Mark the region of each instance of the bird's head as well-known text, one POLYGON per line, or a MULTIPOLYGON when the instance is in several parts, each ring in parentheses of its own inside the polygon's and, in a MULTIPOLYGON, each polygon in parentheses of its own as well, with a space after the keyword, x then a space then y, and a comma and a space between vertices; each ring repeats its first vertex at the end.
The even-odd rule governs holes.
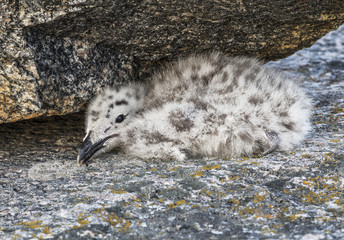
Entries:
POLYGON ((93 155, 103 153, 120 146, 123 141, 124 134, 128 127, 136 117, 136 113, 142 108, 144 91, 144 86, 130 84, 128 85, 110 88, 107 88, 93 99, 92 100, 89 105, 86 114, 86 135, 83 141, 83 143, 78 155, 77 160, 78 164, 81 165, 90 159, 93 155))

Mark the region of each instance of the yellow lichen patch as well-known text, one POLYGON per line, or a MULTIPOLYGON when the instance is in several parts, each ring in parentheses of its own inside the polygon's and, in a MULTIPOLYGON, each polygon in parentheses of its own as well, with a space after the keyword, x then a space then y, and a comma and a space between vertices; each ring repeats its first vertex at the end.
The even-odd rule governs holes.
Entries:
POLYGON ((197 177, 201 177, 205 175, 203 171, 204 170, 200 170, 195 172, 192 174, 193 175, 191 176, 196 178, 197 177))
POLYGON ((103 217, 103 220, 113 226, 116 227, 117 225, 120 221, 119 222, 119 218, 116 214, 112 213, 111 213, 107 214, 107 215, 103 217))
POLYGON ((286 216, 290 219, 288 220, 294 221, 298 219, 301 219, 306 217, 305 212, 306 211, 299 211, 298 213, 289 215, 290 216, 286 216))
POLYGON ((130 221, 126 220, 124 221, 126 221, 124 225, 125 226, 123 226, 117 230, 120 232, 123 231, 121 232, 126 231, 127 231, 127 230, 130 226, 131 225, 130 221))
POLYGON ((126 212, 125 215, 126 217, 130 217, 131 216, 130 212, 126 212))
POLYGON ((126 202, 122 204, 122 206, 123 208, 129 206, 133 204, 130 202, 126 202))
POLYGON ((21 236, 17 234, 14 234, 13 238, 11 239, 15 240, 19 239, 21 236))
POLYGON ((126 203, 122 205, 124 207, 130 205, 132 205, 136 208, 143 208, 146 206, 140 203, 141 201, 140 199, 135 196, 132 198, 131 197, 131 201, 134 201, 131 203, 126 203))
POLYGON ((339 139, 333 139, 329 141, 331 142, 335 142, 336 143, 340 141, 339 139))
POLYGON ((43 229, 43 233, 46 234, 51 234, 51 231, 49 227, 47 226, 43 229))
POLYGON ((212 166, 210 165, 206 165, 205 167, 204 165, 202 169, 205 170, 220 169, 221 169, 221 165, 216 165, 212 166))
POLYGON ((303 183, 303 184, 307 186, 312 187, 316 185, 316 183, 312 181, 308 181, 304 180, 303 183))
POLYGON ((175 167, 168 170, 169 171, 176 171, 180 168, 179 167, 175 167))
POLYGON ((123 218, 118 217, 115 213, 107 213, 106 215, 102 217, 104 221, 113 226, 114 227, 118 228, 119 233, 120 232, 123 231, 127 231, 129 228, 131 224, 130 221, 123 218))
POLYGON ((212 190, 206 189, 202 189, 199 193, 199 194, 205 196, 203 195, 216 199, 220 199, 226 195, 225 193, 219 190, 212 190))
POLYGON ((88 215, 84 215, 83 213, 79 213, 77 220, 78 224, 79 222, 79 227, 81 227, 89 224, 90 223, 88 219, 86 219, 90 216, 88 215))
POLYGON ((272 229, 268 226, 263 226, 261 230, 261 235, 272 235, 276 234, 276 230, 274 229, 272 229))
POLYGON ((21 222, 16 225, 21 225, 25 228, 30 228, 32 229, 45 227, 45 224, 42 224, 42 221, 41 221, 37 220, 39 221, 25 222, 21 222))
POLYGON ((254 196, 254 200, 252 200, 256 203, 259 203, 265 200, 265 199, 267 195, 267 193, 265 192, 263 193, 256 193, 254 196))
POLYGON ((344 211, 344 200, 342 199, 337 199, 334 201, 334 205, 335 203, 339 208, 340 206, 341 211, 344 211))
POLYGON ((202 195, 206 195, 210 197, 212 196, 214 192, 210 190, 206 189, 202 189, 199 194, 202 195))
POLYGON ((290 211, 288 207, 281 207, 279 208, 280 212, 282 212, 284 214, 288 214, 290 211))
POLYGON ((332 113, 337 114, 344 113, 344 105, 335 104, 337 105, 334 106, 330 109, 332 113))
POLYGON ((257 166, 261 164, 258 162, 253 161, 249 163, 255 165, 257 166))
POLYGON ((240 176, 232 176, 234 177, 229 177, 229 180, 234 181, 240 178, 240 176))
POLYGON ((168 210, 176 208, 176 205, 172 203, 168 205, 167 210, 168 210))
POLYGON ((142 204, 137 204, 136 203, 135 208, 144 208, 146 206, 142 204))
POLYGON ((234 203, 232 204, 238 205, 239 204, 239 200, 234 198, 233 199, 229 199, 228 202, 230 203, 234 203))
POLYGON ((334 154, 332 153, 325 153, 324 156, 323 161, 321 162, 326 163, 337 163, 337 162, 334 157, 334 154))
POLYGON ((176 208, 178 206, 184 205, 187 204, 185 200, 183 198, 182 200, 176 201, 175 205, 174 203, 172 203, 168 204, 167 209, 168 210, 176 208))
POLYGON ((316 121, 315 124, 325 124, 327 122, 323 121, 316 121))
MULTIPOLYGON (((342 202, 336 200, 341 199, 343 190, 343 183, 340 177, 334 174, 327 177, 321 177, 319 176, 311 178, 308 178, 302 182, 304 186, 298 190, 304 192, 300 196, 302 200, 307 203, 315 205, 335 203, 340 207, 342 206, 342 202)), ((343 208, 344 211, 344 205, 343 208)))
MULTIPOLYGON (((126 218, 119 217, 114 213, 110 213, 107 211, 105 211, 105 207, 101 208, 99 208, 93 211, 92 212, 92 213, 97 214, 100 219, 101 217, 101 219, 114 227, 118 228, 118 231, 125 231, 129 228, 131 224, 129 220, 125 219, 126 218)), ((129 217, 130 215, 130 213, 126 212, 124 216, 129 217)), ((79 214, 79 216, 82 220, 82 214, 79 214)), ((76 228, 75 226, 72 228, 76 228)))
POLYGON ((320 192, 321 193, 316 193, 312 191, 311 191, 307 194, 303 194, 303 200, 308 203, 314 203, 312 204, 318 203, 322 203, 326 201, 323 197, 324 194, 320 192))
POLYGON ((99 214, 105 210, 104 206, 103 208, 99 208, 95 210, 92 211, 92 213, 97 214, 99 214))
POLYGON ((178 206, 186 204, 186 201, 183 199, 179 201, 176 201, 176 206, 178 206))
POLYGON ((253 207, 249 207, 247 206, 243 208, 239 211, 239 213, 241 216, 245 216, 249 215, 252 216, 257 210, 257 209, 253 207))
POLYGON ((110 189, 111 192, 115 194, 122 194, 129 193, 127 191, 123 190, 123 188, 118 189, 120 190, 116 190, 110 189))

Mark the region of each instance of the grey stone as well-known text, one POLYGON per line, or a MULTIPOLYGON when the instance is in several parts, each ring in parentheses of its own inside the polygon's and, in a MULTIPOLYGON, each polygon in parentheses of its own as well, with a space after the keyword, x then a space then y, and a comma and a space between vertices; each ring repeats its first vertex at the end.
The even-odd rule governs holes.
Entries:
POLYGON ((257 56, 268 60, 281 58, 291 54, 297 50, 311 45, 314 41, 340 25, 343 21, 344 2, 340 0, 330 1, 318 0, 309 2, 296 0, 290 1, 254 0, 244 1, 212 1, 208 0, 200 2, 195 0, 181 1, 171 1, 105 0, 99 1, 87 0, 49 1, 35 0, 1 1, 0 42, 0 122, 10 122, 42 116, 59 115, 83 110, 86 102, 105 85, 111 85, 138 79, 144 82, 153 70, 166 62, 191 53, 218 50, 229 55, 246 55, 257 56))
POLYGON ((57 239, 279 239, 343 239, 344 183, 344 117, 344 85, 341 77, 342 69, 332 69, 330 62, 344 62, 344 25, 338 31, 330 33, 309 49, 305 49, 290 57, 267 65, 281 68, 296 77, 302 76, 302 84, 314 101, 314 113, 312 117, 313 130, 304 143, 292 152, 273 152, 264 157, 229 159, 193 159, 183 162, 146 162, 116 153, 110 153, 93 160, 88 166, 79 167, 75 162, 78 148, 84 135, 83 128, 84 117, 83 113, 34 119, 12 123, 0 124, 0 239, 30 239, 34 238, 57 239))

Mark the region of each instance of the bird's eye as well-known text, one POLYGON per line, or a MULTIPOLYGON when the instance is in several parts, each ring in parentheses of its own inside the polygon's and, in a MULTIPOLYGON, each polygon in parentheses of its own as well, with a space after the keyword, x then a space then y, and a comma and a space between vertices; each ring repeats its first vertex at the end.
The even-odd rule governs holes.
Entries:
POLYGON ((125 116, 122 114, 120 115, 118 115, 116 119, 116 123, 120 123, 124 121, 125 120, 125 116))

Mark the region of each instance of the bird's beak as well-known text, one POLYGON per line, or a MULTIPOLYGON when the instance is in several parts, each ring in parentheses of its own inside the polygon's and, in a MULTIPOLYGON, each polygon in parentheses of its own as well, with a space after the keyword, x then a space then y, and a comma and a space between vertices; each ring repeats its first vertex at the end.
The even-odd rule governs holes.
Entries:
POLYGON ((78 154, 77 161, 78 165, 80 166, 86 162, 97 152, 101 149, 106 146, 105 143, 108 139, 114 137, 118 136, 118 134, 114 134, 104 138, 94 143, 92 143, 90 136, 91 132, 90 132, 85 139, 80 149, 78 154))

